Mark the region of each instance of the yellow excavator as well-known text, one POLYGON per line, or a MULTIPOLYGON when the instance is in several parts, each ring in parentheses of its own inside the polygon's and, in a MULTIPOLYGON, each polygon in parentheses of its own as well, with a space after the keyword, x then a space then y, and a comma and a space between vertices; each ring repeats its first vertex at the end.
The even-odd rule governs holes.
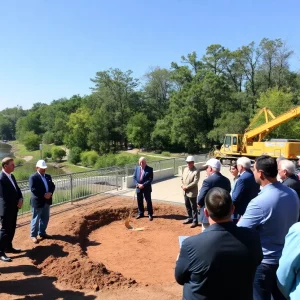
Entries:
POLYGON ((219 150, 214 149, 212 155, 220 160, 222 164, 233 164, 240 156, 246 156, 250 158, 254 158, 264 154, 269 155, 276 158, 281 156, 294 161, 298 160, 300 153, 300 140, 286 139, 276 139, 264 140, 265 136, 281 124, 294 118, 300 116, 300 105, 276 117, 274 115, 269 109, 265 107, 259 111, 243 134, 225 134, 224 143, 219 150), (252 128, 255 123, 263 113, 265 117, 265 123, 255 128, 252 128))

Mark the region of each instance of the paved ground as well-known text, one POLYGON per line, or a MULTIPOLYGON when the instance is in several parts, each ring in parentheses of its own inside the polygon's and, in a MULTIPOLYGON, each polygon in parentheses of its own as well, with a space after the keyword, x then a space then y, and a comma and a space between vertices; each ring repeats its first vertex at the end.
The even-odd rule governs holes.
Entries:
MULTIPOLYGON (((154 182, 152 186, 152 200, 158 200, 172 202, 184 203, 183 195, 181 188, 181 176, 174 176, 172 178, 158 182, 154 182)), ((222 167, 221 172, 222 174, 232 180, 232 176, 229 171, 229 167, 222 167)), ((200 190, 202 185, 203 181, 206 177, 206 171, 202 171, 200 174, 200 178, 198 186, 200 190)), ((134 189, 129 189, 128 192, 121 194, 125 196, 129 196, 133 197, 134 193, 134 189)))

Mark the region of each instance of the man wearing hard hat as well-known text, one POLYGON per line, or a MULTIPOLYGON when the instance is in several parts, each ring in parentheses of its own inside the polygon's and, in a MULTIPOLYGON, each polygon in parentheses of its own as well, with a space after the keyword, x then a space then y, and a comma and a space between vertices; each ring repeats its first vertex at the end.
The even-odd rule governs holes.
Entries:
POLYGON ((192 223, 191 228, 195 228, 198 224, 197 202, 198 186, 199 176, 199 172, 194 165, 195 160, 193 156, 188 156, 186 160, 188 166, 184 170, 182 176, 182 182, 181 189, 182 187, 188 218, 182 224, 187 224, 192 223))
POLYGON ((30 233, 31 238, 33 243, 37 244, 38 242, 37 236, 39 235, 41 239, 48 239, 52 237, 46 233, 47 226, 49 221, 50 213, 50 206, 52 203, 52 198, 55 188, 55 186, 50 175, 49 174, 45 174, 47 166, 45 160, 39 160, 36 165, 37 172, 31 175, 29 180, 29 184, 31 192, 31 196, 30 203, 32 207, 32 217, 30 233))

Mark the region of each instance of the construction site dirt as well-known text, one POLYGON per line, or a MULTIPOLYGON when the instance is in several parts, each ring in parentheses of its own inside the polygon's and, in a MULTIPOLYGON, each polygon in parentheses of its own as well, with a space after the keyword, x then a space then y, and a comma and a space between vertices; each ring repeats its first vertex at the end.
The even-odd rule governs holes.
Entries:
POLYGON ((52 235, 52 239, 42 240, 37 245, 33 244, 29 236, 29 229, 30 215, 19 218, 14 245, 25 250, 20 254, 12 254, 13 262, 9 263, 0 262, 0 299, 7 299, 144 299, 182 299, 182 287, 175 282, 174 275, 174 268, 179 251, 178 236, 195 235, 201 231, 201 227, 192 229, 187 225, 183 225, 182 221, 185 217, 185 208, 181 205, 154 202, 154 219, 151 223, 147 217, 137 220, 133 218, 132 227, 144 230, 128 230, 124 224, 124 219, 128 216, 132 203, 132 198, 119 196, 109 197, 101 195, 89 198, 74 204, 67 204, 53 208, 47 233, 52 235))

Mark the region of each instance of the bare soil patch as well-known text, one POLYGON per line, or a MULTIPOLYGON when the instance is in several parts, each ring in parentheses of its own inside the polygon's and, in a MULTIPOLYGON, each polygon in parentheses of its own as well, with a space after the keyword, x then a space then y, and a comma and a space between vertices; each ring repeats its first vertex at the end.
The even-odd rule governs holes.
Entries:
POLYGON ((14 247, 20 247, 26 251, 20 255, 10 255, 14 258, 11 264, 0 263, 0 299, 79 299, 83 298, 92 299, 160 299, 164 300, 181 298, 182 289, 175 281, 173 275, 176 258, 179 250, 178 241, 178 235, 192 235, 200 232, 200 227, 193 229, 181 224, 185 214, 184 206, 161 204, 154 203, 155 217, 152 223, 146 218, 135 221, 134 226, 139 227, 145 227, 145 231, 131 231, 125 228, 123 221, 128 215, 131 202, 130 198, 115 197, 110 199, 98 201, 100 197, 91 197, 89 202, 85 204, 68 204, 52 209, 48 233, 54 237, 50 240, 43 240, 37 245, 32 244, 29 238, 29 217, 20 218, 14 243, 14 247))
POLYGON ((183 216, 182 206, 156 206, 154 219, 151 223, 148 218, 139 219, 134 222, 134 227, 144 227, 144 231, 138 231, 124 230, 124 221, 115 221, 92 232, 89 237, 90 245, 87 250, 88 255, 91 260, 104 263, 108 269, 120 272, 127 278, 133 278, 138 283, 149 285, 154 285, 164 283, 175 283, 174 274, 175 261, 179 251, 178 238, 179 235, 191 235, 199 232, 199 230, 192 231, 188 225, 183 225, 181 220, 185 218, 183 216))

